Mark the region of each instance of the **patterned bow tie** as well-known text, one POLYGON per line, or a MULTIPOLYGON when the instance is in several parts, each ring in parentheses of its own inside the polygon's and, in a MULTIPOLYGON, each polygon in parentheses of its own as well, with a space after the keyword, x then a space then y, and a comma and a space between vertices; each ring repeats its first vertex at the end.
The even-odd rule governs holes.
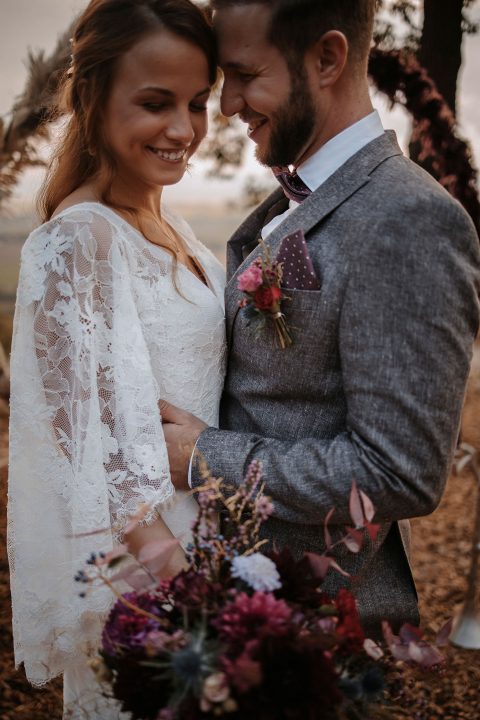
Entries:
POLYGON ((301 179, 294 170, 293 174, 286 167, 273 167, 272 170, 278 182, 280 183, 287 198, 301 204, 311 193, 311 191, 301 179))

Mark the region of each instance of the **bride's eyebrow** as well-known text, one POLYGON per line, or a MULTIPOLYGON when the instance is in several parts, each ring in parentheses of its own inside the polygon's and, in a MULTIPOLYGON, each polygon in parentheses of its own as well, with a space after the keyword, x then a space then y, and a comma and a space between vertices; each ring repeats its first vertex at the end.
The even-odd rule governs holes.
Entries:
MULTIPOLYGON (((170 90, 156 86, 147 86, 139 89, 138 93, 147 92, 153 92, 164 95, 171 98, 175 97, 176 93, 170 90)), ((201 90, 194 95, 195 98, 206 94, 211 92, 211 88, 207 86, 207 87, 201 90)))

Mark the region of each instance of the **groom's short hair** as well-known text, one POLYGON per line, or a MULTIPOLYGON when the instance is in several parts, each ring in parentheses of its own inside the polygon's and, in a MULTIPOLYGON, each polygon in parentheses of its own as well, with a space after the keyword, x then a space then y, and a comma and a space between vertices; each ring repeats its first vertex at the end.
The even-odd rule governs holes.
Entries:
POLYGON ((345 35, 349 43, 351 60, 359 62, 365 62, 369 54, 372 38, 374 18, 377 0, 211 0, 211 6, 213 10, 242 5, 267 5, 271 10, 271 24, 268 40, 275 45, 290 62, 298 62, 322 35, 331 30, 338 30, 345 35))

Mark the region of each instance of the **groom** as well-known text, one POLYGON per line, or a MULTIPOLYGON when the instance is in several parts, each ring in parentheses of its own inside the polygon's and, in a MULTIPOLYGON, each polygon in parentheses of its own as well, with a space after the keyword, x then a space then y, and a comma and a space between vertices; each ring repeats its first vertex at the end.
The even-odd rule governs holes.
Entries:
MULTIPOLYGON (((225 79, 221 107, 226 116, 238 115, 246 123, 260 162, 270 167, 293 165, 299 175, 289 178, 241 226, 228 243, 226 303, 228 346, 228 368, 218 429, 209 428, 193 416, 164 403, 162 412, 174 483, 186 488, 191 448, 195 443, 214 474, 238 487, 252 459, 262 460, 267 492, 274 502, 274 516, 265 524, 265 534, 278 548, 286 544, 297 554, 324 550, 323 521, 332 507, 338 534, 350 523, 348 501, 352 480, 372 499, 381 528, 378 537, 355 556, 341 546, 335 558, 354 578, 349 581, 330 570, 325 590, 333 592, 349 582, 357 598, 365 627, 374 633, 381 618, 397 624, 418 621, 417 600, 408 560, 409 535, 407 518, 432 513, 441 498, 454 451, 473 342, 479 323, 480 262, 477 235, 466 213, 432 178, 403 156, 393 133, 384 131, 370 100, 366 70, 376 0, 215 0, 214 20, 225 79), (292 348, 280 349, 272 323, 257 338, 239 309, 238 277, 263 251, 257 240, 262 236, 275 258, 285 237, 303 231, 315 275, 316 290, 293 286, 281 308, 295 338, 292 348)), ((202 482, 194 463, 190 481, 195 488, 202 482)))

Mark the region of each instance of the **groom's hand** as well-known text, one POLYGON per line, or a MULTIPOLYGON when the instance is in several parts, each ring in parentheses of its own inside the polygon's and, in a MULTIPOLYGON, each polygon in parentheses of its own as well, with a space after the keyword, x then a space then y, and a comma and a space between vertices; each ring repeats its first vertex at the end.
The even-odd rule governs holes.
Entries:
POLYGON ((166 401, 162 400, 158 403, 162 419, 164 433, 167 445, 172 482, 178 490, 189 490, 188 474, 191 457, 197 440, 202 431, 209 426, 192 414, 176 407, 166 401))

